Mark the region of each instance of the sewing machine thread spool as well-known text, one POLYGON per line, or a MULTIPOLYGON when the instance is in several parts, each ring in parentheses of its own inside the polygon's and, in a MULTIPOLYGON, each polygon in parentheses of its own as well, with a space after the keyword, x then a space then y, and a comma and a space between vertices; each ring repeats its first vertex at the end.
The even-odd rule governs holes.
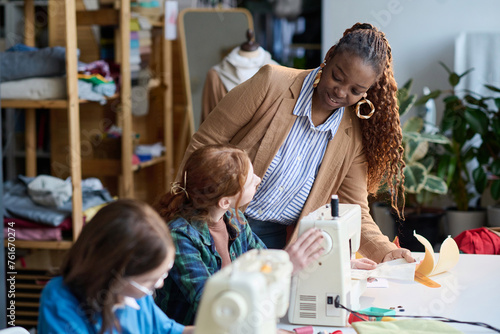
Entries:
POLYGON ((339 217, 339 202, 338 195, 332 195, 331 200, 331 214, 333 218, 338 217, 339 217))

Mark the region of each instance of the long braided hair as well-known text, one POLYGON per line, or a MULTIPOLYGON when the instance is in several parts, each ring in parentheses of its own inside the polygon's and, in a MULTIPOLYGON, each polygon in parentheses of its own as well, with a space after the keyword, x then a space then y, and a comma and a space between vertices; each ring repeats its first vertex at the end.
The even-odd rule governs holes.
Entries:
MULTIPOLYGON (((391 197, 391 206, 399 213, 398 207, 404 207, 404 196, 401 196, 403 203, 398 206, 399 194, 404 192, 404 177, 403 170, 405 166, 403 159, 402 132, 397 101, 397 86, 393 73, 393 66, 391 48, 385 34, 369 23, 357 23, 345 31, 338 43, 332 48, 331 57, 343 52, 360 57, 366 63, 371 65, 377 75, 377 81, 367 92, 367 99, 374 104, 376 111, 370 119, 360 121, 365 152, 368 164, 368 192, 372 195, 376 193, 380 186, 384 184, 388 186, 391 197)), ((369 113, 361 109, 362 114, 369 113)), ((360 107, 367 107, 367 103, 360 107)))

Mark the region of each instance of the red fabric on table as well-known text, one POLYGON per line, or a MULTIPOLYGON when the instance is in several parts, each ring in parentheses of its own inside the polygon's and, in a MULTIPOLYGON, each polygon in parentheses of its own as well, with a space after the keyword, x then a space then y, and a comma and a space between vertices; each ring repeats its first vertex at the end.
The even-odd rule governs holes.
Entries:
POLYGON ((477 229, 468 230, 463 232, 454 238, 460 250, 468 254, 483 254, 500 255, 500 238, 498 235, 486 228, 482 227, 477 229))

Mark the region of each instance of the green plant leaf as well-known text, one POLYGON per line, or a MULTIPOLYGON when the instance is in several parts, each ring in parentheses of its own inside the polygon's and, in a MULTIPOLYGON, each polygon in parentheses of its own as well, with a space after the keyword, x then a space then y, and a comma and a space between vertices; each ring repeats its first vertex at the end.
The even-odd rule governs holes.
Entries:
POLYGON ((428 100, 433 99, 434 99, 440 96, 441 92, 441 90, 435 90, 428 94, 423 96, 415 102, 414 106, 419 106, 425 104, 428 100))
POLYGON ((403 115, 412 108, 417 98, 417 95, 414 94, 410 96, 403 100, 398 100, 399 104, 399 113, 401 117, 403 115))
POLYGON ((488 163, 490 157, 487 147, 486 149, 486 145, 487 143, 483 141, 482 145, 477 149, 474 150, 474 154, 479 164, 484 165, 488 163))
POLYGON ((465 99, 467 103, 475 105, 483 105, 485 104, 471 95, 467 95, 463 98, 465 99))
POLYGON ((460 81, 460 77, 459 75, 455 73, 451 73, 449 76, 449 82, 453 88, 454 87, 457 86, 460 81))
POLYGON ((489 122, 488 116, 480 110, 471 108, 466 108, 465 113, 465 118, 468 123, 473 131, 482 135, 486 134, 488 130, 488 126, 489 122))
POLYGON ((498 200, 500 199, 500 179, 499 179, 492 181, 491 190, 491 194, 493 198, 493 199, 498 200))
POLYGON ((458 76, 461 78, 468 74, 469 73, 475 69, 473 68, 471 68, 465 71, 465 72, 458 76))
POLYGON ((495 159, 491 165, 490 167, 490 171, 496 176, 500 177, 500 157, 496 159, 495 159))
POLYGON ((403 129, 403 142, 405 143, 411 140, 419 141, 421 137, 419 133, 417 132, 412 132, 404 131, 403 129))
POLYGON ((449 103, 454 102, 460 99, 459 98, 459 97, 455 95, 451 95, 446 97, 442 100, 446 103, 449 103))
POLYGON ((443 62, 439 61, 439 64, 449 73, 447 74, 451 74, 453 73, 443 62))
POLYGON ((413 81, 413 79, 409 79, 401 88, 398 88, 397 95, 398 102, 399 101, 401 101, 407 98, 409 93, 410 92, 413 81))
POLYGON ((423 158, 427 154, 428 150, 428 142, 419 140, 417 140, 409 139, 405 147, 406 157, 409 164, 412 164, 417 161, 423 158))
POLYGON ((479 194, 482 194, 486 188, 487 184, 487 176, 482 166, 480 166, 475 169, 474 169, 472 173, 475 186, 475 187, 479 194))
POLYGON ((440 134, 436 134, 422 133, 420 135, 422 139, 423 140, 434 143, 441 144, 449 144, 450 142, 450 140, 445 136, 440 134))
POLYGON ((452 124, 453 128, 453 132, 452 135, 454 140, 461 146, 463 146, 467 139, 467 132, 466 123, 461 120, 463 119, 457 118, 454 124, 452 124))
POLYGON ((411 193, 418 193, 423 189, 427 175, 427 172, 424 166, 417 163, 410 166, 406 166, 404 170, 405 180, 405 188, 406 192, 411 193))
POLYGON ((424 189, 430 192, 443 195, 447 193, 448 192, 448 188, 446 184, 443 180, 436 176, 430 175, 428 175, 425 182, 424 189))
POLYGON ((403 126, 403 131, 406 132, 414 132, 419 133, 422 129, 424 124, 424 120, 420 117, 412 117, 406 121, 403 126))
POLYGON ((435 163, 435 158, 432 156, 426 156, 425 158, 421 159, 420 163, 425 166, 426 170, 429 172, 430 172, 435 163))
POLYGON ((483 86, 490 90, 496 92, 500 93, 500 88, 494 87, 496 86, 489 85, 485 85, 483 86))
POLYGON ((500 98, 496 98, 495 99, 494 98, 495 104, 497 108, 499 112, 500 110, 500 98))
MULTIPOLYGON (((500 118, 493 118, 492 121, 492 130, 494 134, 500 136, 500 118)), ((497 141, 500 142, 500 139, 497 141)), ((498 115, 500 115, 499 113, 498 115)))

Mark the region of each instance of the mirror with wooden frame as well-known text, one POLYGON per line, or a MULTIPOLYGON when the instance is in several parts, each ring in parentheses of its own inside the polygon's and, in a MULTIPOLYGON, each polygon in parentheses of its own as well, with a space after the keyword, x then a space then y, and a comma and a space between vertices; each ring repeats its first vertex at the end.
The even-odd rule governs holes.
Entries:
POLYGON ((222 9, 199 9, 189 8, 182 11, 179 15, 179 35, 182 63, 182 71, 187 102, 185 119, 181 139, 190 138, 200 124, 203 87, 207 73, 212 67, 220 62, 233 48, 242 44, 246 39, 248 29, 253 29, 253 21, 250 12, 244 8, 222 9))

